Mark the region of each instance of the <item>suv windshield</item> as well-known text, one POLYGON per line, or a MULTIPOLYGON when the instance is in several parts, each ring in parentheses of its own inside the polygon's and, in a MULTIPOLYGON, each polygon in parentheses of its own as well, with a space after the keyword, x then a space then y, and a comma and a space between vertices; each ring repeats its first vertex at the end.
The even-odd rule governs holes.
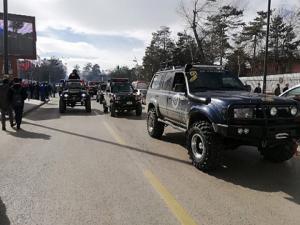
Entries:
POLYGON ((130 83, 113 83, 112 86, 112 91, 113 93, 126 92, 130 92, 132 91, 132 87, 131 87, 130 83))
POLYGON ((188 74, 189 86, 191 92, 196 92, 208 90, 245 90, 243 83, 236 77, 233 76, 225 72, 205 72, 193 71, 188 74))
POLYGON ((80 82, 67 82, 66 85, 67 88, 72 89, 79 89, 83 87, 82 83, 80 82))

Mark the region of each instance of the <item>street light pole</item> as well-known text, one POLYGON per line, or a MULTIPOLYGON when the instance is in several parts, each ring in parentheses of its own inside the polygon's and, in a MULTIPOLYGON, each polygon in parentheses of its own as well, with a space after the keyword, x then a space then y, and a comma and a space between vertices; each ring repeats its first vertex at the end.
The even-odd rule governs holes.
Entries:
POLYGON ((268 0, 268 7, 267 22, 267 26, 266 43, 265 52, 264 67, 264 71, 263 88, 263 93, 266 94, 267 84, 267 77, 268 61, 268 50, 269 40, 270 24, 271 7, 271 0, 268 0))
POLYGON ((9 67, 8 44, 8 5, 7 0, 3 0, 3 7, 4 11, 3 15, 4 15, 3 19, 4 25, 4 43, 3 42, 4 46, 3 56, 4 62, 4 74, 7 75, 9 74, 9 67))

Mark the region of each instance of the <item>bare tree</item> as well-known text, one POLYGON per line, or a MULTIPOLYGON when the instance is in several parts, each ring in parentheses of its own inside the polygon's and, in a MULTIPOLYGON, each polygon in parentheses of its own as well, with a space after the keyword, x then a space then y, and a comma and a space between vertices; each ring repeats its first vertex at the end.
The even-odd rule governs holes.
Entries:
POLYGON ((204 28, 208 13, 212 13, 212 8, 216 2, 218 0, 192 0, 192 2, 191 6, 187 6, 183 1, 181 1, 178 12, 180 15, 184 17, 189 27, 192 31, 194 35, 197 44, 199 57, 202 63, 208 63, 208 61, 205 55, 204 50, 204 42, 205 38, 207 35, 207 33, 204 28))

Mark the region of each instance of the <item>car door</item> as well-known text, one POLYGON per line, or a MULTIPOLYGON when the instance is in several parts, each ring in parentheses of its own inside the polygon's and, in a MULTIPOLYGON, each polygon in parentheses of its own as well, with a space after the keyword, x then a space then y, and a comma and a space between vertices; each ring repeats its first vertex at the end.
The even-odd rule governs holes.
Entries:
POLYGON ((168 99, 170 95, 170 92, 172 85, 174 77, 173 73, 171 72, 166 72, 162 78, 161 82, 159 104, 160 110, 162 115, 167 118, 169 117, 168 112, 168 99))
POLYGON ((172 120, 176 122, 182 123, 186 122, 184 120, 185 109, 188 102, 186 95, 186 83, 185 78, 183 73, 175 73, 172 86, 168 97, 167 109, 168 113, 168 117, 172 120))

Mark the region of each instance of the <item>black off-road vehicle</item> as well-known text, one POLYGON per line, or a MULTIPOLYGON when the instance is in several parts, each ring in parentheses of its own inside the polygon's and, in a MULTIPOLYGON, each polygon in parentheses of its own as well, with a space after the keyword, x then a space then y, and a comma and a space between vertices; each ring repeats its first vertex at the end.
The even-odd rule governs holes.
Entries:
POLYGON ((90 96, 85 87, 82 81, 78 80, 68 80, 64 82, 63 87, 63 91, 60 93, 59 108, 60 113, 65 113, 67 108, 67 106, 74 108, 76 106, 84 106, 86 111, 86 112, 90 113, 91 111, 91 100, 90 96))
POLYGON ((104 111, 106 114, 109 110, 112 117, 116 117, 117 113, 121 113, 125 111, 134 111, 136 112, 136 116, 141 116, 142 114, 142 109, 141 98, 132 87, 128 79, 123 79, 119 78, 121 79, 112 79, 108 84, 105 92, 104 95, 103 101, 102 102, 104 111))
POLYGON ((184 68, 158 72, 153 78, 147 94, 148 115, 147 126, 149 135, 155 138, 160 138, 164 132, 164 128, 169 125, 186 133, 187 146, 193 163, 200 170, 207 171, 216 167, 219 163, 221 152, 226 149, 233 149, 241 145, 256 146, 265 159, 275 162, 281 162, 291 159, 296 152, 297 148, 296 140, 300 138, 299 104, 295 101, 278 97, 250 93, 240 80, 221 67, 194 65, 188 65, 184 68))

